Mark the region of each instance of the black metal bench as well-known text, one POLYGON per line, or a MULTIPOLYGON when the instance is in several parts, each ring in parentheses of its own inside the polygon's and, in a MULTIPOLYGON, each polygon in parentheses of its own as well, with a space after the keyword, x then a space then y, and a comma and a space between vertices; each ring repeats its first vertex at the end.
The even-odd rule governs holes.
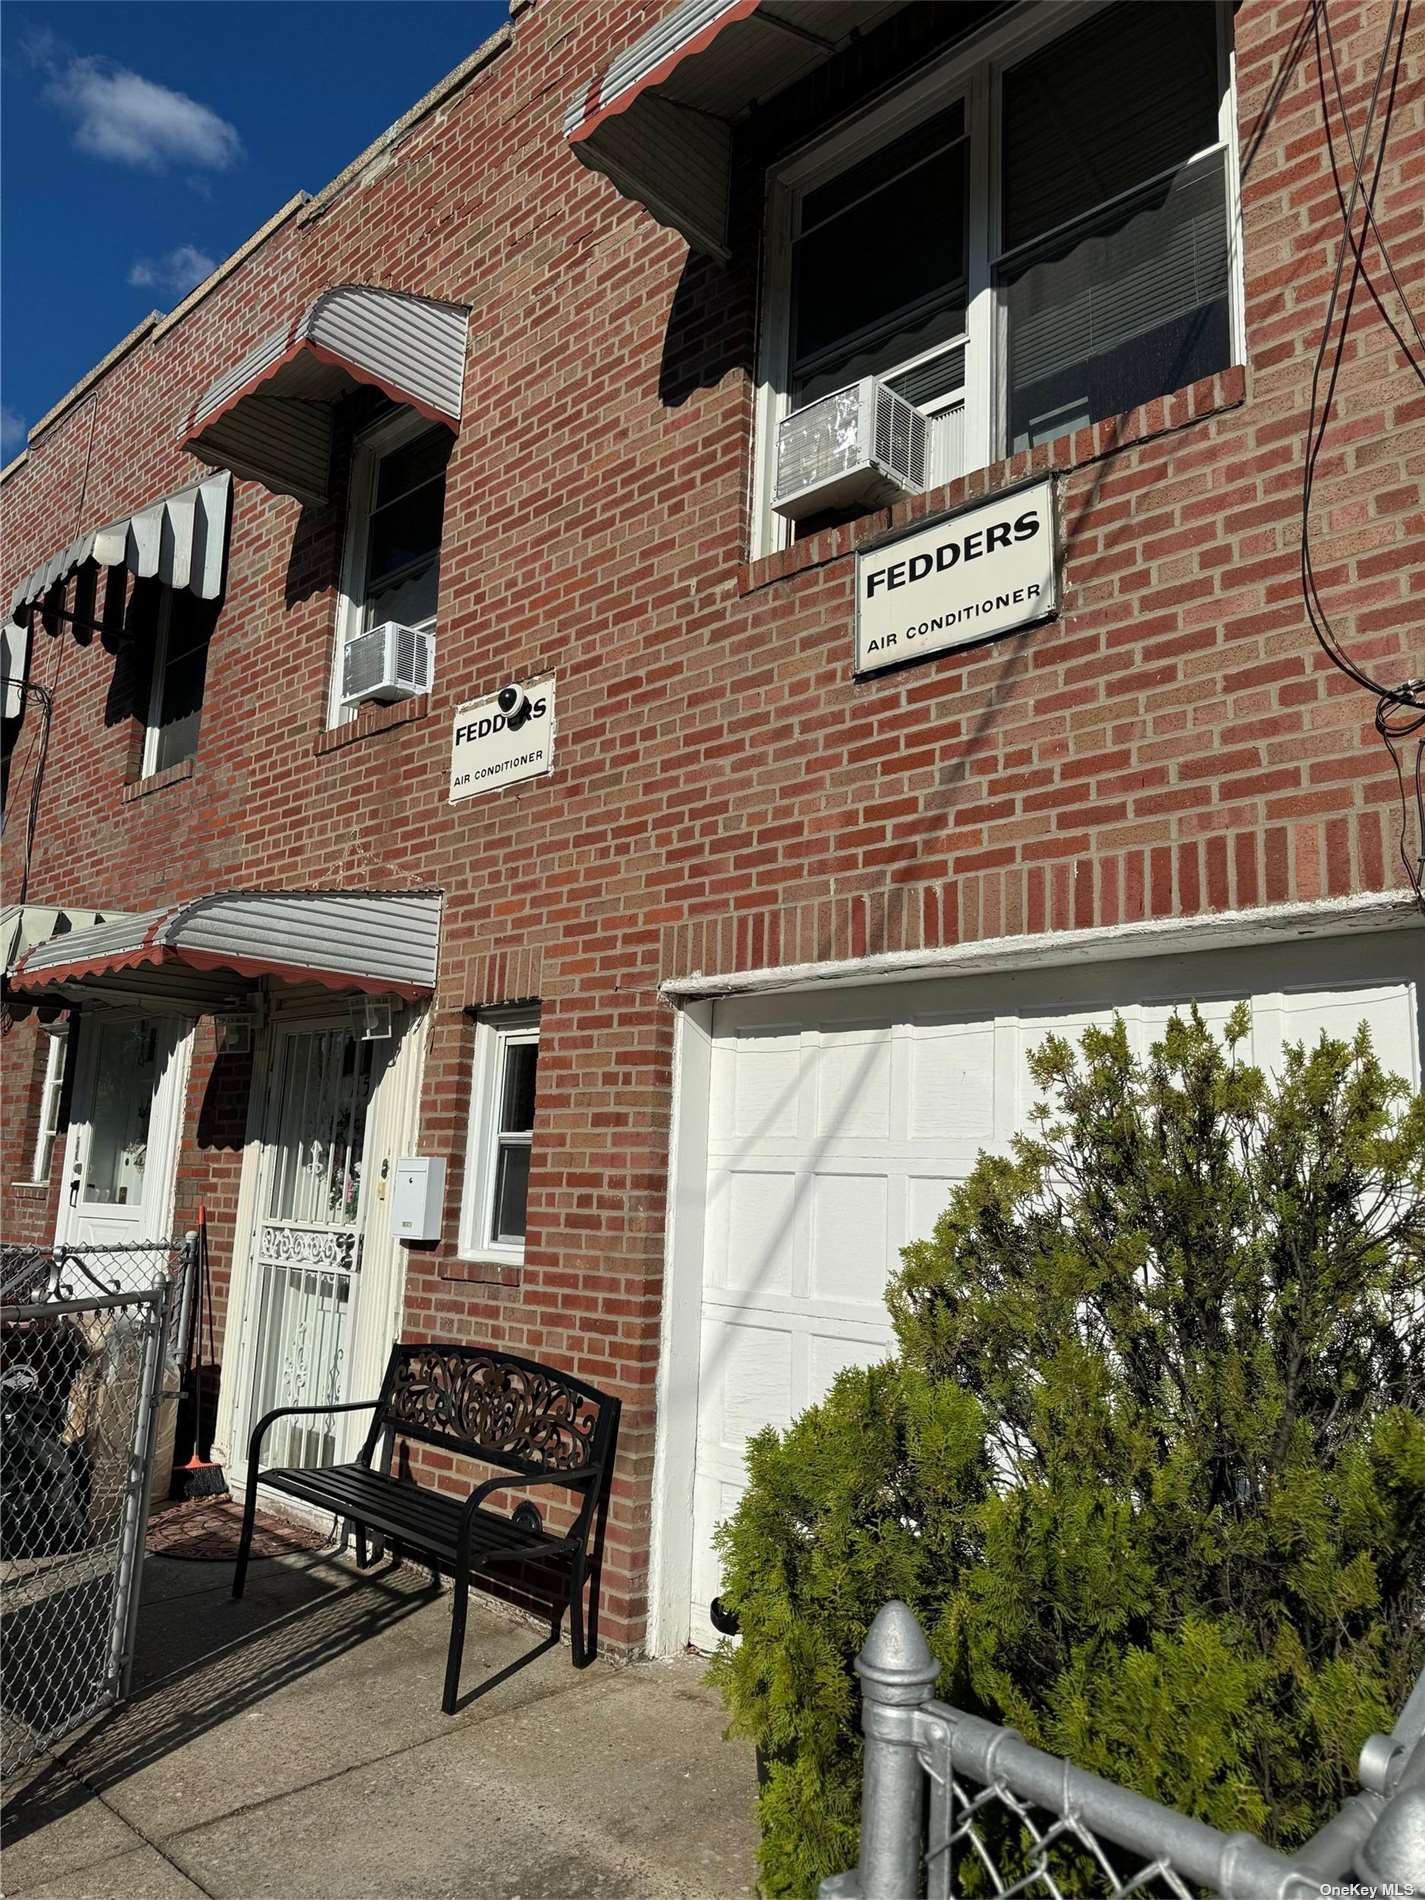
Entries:
POLYGON ((259 1482, 326 1510, 353 1523, 359 1567, 367 1568, 369 1532, 390 1541, 397 1557, 408 1547, 452 1574, 455 1594, 442 1709, 455 1713, 470 1581, 473 1573, 535 1563, 555 1583, 555 1637, 567 1602, 574 1667, 582 1668, 595 1658, 603 1533, 621 1401, 549 1366, 483 1347, 428 1343, 395 1345, 377 1398, 338 1405, 278 1409, 262 1418, 251 1436, 243 1526, 233 1584, 234 1598, 243 1594, 259 1482), (375 1414, 356 1462, 332 1467, 259 1469, 262 1441, 273 1422, 284 1417, 367 1410, 375 1414), (388 1474, 396 1437, 412 1439, 500 1469, 462 1500, 388 1474), (567 1531, 547 1531, 533 1502, 523 1499, 509 1516, 483 1506, 490 1493, 558 1485, 582 1500, 567 1531), (587 1636, 584 1609, 585 1581, 590 1585, 587 1636), (380 1470, 372 1460, 384 1439, 380 1470))

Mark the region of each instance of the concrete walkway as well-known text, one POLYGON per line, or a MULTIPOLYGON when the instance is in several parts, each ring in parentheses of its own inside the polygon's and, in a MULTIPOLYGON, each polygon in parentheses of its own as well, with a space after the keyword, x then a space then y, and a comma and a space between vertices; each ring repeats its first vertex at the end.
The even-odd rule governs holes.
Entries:
POLYGON ((451 1604, 417 1571, 386 1566, 360 1576, 343 1560, 302 1555, 253 1562, 246 1600, 232 1603, 228 1566, 148 1558, 133 1700, 59 1747, 6 1794, 3 1883, 10 1900, 180 1900, 314 1900, 458 1895, 490 1900, 718 1900, 753 1894, 755 1776, 750 1748, 723 1740, 724 1715, 697 1659, 573 1671, 565 1649, 549 1650, 475 1700, 467 1692, 538 1645, 542 1635, 472 1598, 461 1713, 446 1719, 438 1707, 451 1604))

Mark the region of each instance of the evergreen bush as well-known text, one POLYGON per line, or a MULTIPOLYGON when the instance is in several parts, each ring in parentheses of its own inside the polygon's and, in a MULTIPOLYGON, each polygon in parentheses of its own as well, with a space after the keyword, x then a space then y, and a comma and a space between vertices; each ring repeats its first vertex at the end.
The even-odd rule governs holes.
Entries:
POLYGON ((889 1363, 843 1372, 822 1404, 750 1443, 747 1493, 720 1535, 725 1599, 742 1629, 711 1665, 738 1731, 763 1750, 761 1874, 767 1895, 812 1896, 821 1877, 856 1863, 860 1763, 854 1659, 877 1608, 896 1595, 917 1612, 942 1669, 937 1693, 1093 1770, 1226 1829, 1247 1828, 1286 1851, 1303 1841, 1355 1786, 1356 1755, 1367 1732, 1390 1727, 1425 1652, 1425 1105, 1379 1063, 1368 1034, 1289 1049, 1273 1082, 1239 1053, 1250 1023, 1243 1005, 1218 1038, 1196 1012, 1171 1018, 1146 1059, 1134 1059, 1123 1023, 1085 1031, 1078 1055, 1057 1035, 1033 1054, 1030 1072, 1048 1101, 1009 1157, 982 1155, 927 1240, 908 1247, 887 1296, 899 1351, 889 1363))

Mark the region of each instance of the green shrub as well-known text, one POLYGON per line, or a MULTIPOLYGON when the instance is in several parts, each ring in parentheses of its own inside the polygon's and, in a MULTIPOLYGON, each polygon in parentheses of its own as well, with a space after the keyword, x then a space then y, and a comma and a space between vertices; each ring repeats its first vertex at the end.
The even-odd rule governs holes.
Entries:
POLYGON ((736 1731, 760 1744, 768 1771, 760 1802, 764 1892, 799 1897, 856 1859, 860 1761, 853 1659, 880 1604, 899 1595, 918 1613, 942 1668, 940 1696, 1019 1729, 1033 1742, 1226 1829, 1245 1828, 1286 1849, 1301 1842, 1354 1786, 1355 1757, 1367 1732, 1389 1726, 1425 1653, 1425 1101, 1381 1069, 1368 1035, 1289 1050, 1274 1084, 1237 1054, 1249 1023, 1243 1006, 1219 1041, 1196 1013, 1171 1019, 1145 1061, 1132 1057, 1123 1024, 1085 1032, 1079 1054, 1053 1036, 1032 1057, 1032 1077, 1049 1102, 1010 1158, 982 1156, 927 1240, 908 1247, 888 1297, 899 1353, 890 1363, 842 1373, 827 1398, 782 1433, 767 1428, 748 1448, 749 1489, 718 1541, 742 1635, 712 1662, 736 1731))

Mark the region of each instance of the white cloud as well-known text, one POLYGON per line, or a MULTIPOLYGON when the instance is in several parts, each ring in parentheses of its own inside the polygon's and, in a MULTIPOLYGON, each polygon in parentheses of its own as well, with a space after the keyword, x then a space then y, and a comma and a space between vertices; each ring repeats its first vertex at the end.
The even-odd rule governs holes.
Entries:
POLYGON ((155 172, 177 165, 223 171, 242 156, 242 144, 235 127, 205 105, 108 60, 89 56, 59 56, 49 47, 36 58, 51 73, 43 97, 73 122, 75 147, 97 157, 155 172))
POLYGON ((8 459, 24 447, 27 439, 27 422, 6 404, 0 403, 0 458, 8 459))
POLYGON ((129 272, 128 281, 131 286, 164 290, 180 298, 206 278, 215 267, 216 260, 193 245, 185 243, 174 248, 158 259, 142 258, 136 259, 129 272))

